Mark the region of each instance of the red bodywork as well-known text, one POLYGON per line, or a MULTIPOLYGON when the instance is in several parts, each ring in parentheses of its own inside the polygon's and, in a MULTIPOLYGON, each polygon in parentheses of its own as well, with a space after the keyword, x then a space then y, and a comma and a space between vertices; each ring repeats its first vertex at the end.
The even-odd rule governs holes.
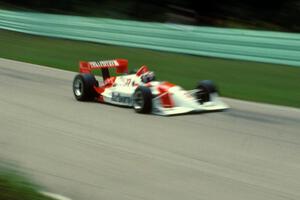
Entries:
POLYGON ((171 95, 169 91, 170 88, 175 86, 174 84, 167 82, 163 82, 165 83, 159 84, 157 88, 160 94, 161 98, 160 98, 162 106, 166 108, 169 108, 174 107, 174 101, 172 99, 171 95))

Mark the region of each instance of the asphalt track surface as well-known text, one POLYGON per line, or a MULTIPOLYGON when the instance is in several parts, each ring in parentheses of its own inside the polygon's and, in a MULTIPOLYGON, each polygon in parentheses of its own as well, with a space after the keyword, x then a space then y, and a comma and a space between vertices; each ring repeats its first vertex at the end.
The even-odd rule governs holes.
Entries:
POLYGON ((72 95, 71 84, 74 73, 18 62, 0 59, 0 157, 3 161, 13 163, 34 177, 34 180, 46 187, 47 191, 61 194, 76 200, 98 200, 102 199, 123 200, 129 199, 144 200, 259 200, 300 199, 300 109, 224 99, 233 109, 223 112, 167 117, 136 114, 133 110, 101 104, 77 102, 72 95))

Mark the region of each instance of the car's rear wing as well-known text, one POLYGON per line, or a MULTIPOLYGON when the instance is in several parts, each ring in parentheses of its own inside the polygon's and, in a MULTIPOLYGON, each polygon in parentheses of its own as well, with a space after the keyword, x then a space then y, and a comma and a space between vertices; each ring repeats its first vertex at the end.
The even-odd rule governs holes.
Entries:
POLYGON ((128 71, 128 60, 124 59, 116 59, 112 60, 94 61, 88 61, 90 62, 84 61, 80 61, 79 66, 80 64, 80 72, 83 73, 92 73, 90 72, 94 70, 101 69, 116 68, 116 73, 127 73, 128 71))
POLYGON ((110 77, 109 68, 115 68, 117 74, 123 73, 127 73, 128 71, 128 60, 124 59, 116 59, 112 60, 94 61, 86 62, 88 61, 82 61, 78 64, 80 65, 79 67, 80 73, 90 73, 94 70, 101 69, 102 75, 104 81, 108 78, 110 77))

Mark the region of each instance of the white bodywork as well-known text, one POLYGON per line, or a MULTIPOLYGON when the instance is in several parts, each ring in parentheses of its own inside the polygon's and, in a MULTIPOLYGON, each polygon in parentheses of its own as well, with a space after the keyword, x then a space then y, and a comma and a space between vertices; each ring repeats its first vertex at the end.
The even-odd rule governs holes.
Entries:
POLYGON ((169 88, 167 92, 172 99, 173 107, 168 107, 164 106, 161 100, 162 93, 157 89, 159 85, 166 82, 162 82, 154 81, 144 84, 141 80, 142 79, 134 74, 132 75, 125 75, 116 77, 114 84, 110 87, 105 89, 106 90, 102 93, 103 101, 112 104, 123 106, 133 107, 133 95, 135 91, 138 86, 145 86, 150 88, 153 96, 152 103, 152 113, 159 115, 174 115, 193 112, 213 111, 222 110, 229 108, 229 106, 223 102, 222 102, 217 93, 210 94, 210 101, 201 104, 198 101, 195 94, 198 90, 194 90, 188 91, 184 90, 180 87, 175 85, 169 88))
POLYGON ((174 102, 174 107, 168 108, 163 107, 161 103, 159 98, 153 98, 152 105, 153 105, 152 109, 152 113, 160 115, 173 115, 194 112, 203 112, 222 110, 227 109, 230 107, 222 101, 219 97, 217 93, 214 93, 210 95, 210 101, 200 104, 195 96, 196 90, 187 91, 178 86, 173 86, 175 87, 170 88, 169 92, 170 92, 174 102))

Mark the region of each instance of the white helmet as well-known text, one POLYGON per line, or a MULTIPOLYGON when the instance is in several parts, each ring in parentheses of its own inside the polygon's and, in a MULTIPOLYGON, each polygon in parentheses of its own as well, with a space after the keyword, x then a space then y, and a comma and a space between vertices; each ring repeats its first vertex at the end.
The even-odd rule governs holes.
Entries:
POLYGON ((155 76, 154 72, 149 71, 149 72, 144 73, 141 77, 142 82, 147 83, 152 81, 155 80, 155 76))

